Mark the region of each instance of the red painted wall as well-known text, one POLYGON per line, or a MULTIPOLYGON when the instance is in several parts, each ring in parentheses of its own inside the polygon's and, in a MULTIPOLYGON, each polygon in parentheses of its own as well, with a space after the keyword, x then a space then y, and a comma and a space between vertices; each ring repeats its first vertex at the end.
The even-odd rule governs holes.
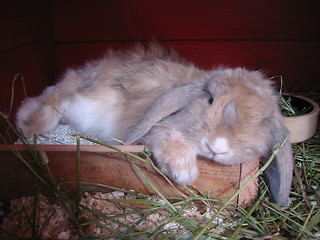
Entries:
MULTIPOLYGON (((15 75, 19 74, 23 75, 25 82, 28 96, 38 95, 47 84, 52 83, 57 73, 52 23, 52 10, 50 1, 32 0, 25 1, 21 0, 13 0, 11 1, 0 1, 0 95, 0 112, 9 113, 11 99, 12 95, 11 92, 15 75)), ((21 81, 17 81, 14 90, 14 99, 12 113, 9 120, 14 120, 14 115, 17 108, 24 97, 21 81)), ((0 118, 0 134, 4 129, 3 119, 0 118)))
POLYGON ((86 60, 101 56, 104 50, 111 46, 119 47, 129 44, 133 41, 156 39, 164 40, 166 45, 172 46, 181 54, 201 67, 208 69, 218 65, 233 66, 243 66, 253 69, 260 69, 271 75, 282 75, 285 82, 285 87, 289 90, 301 91, 320 90, 320 1, 279 1, 273 0, 265 1, 245 0, 241 1, 187 0, 120 0, 116 1, 84 0, 65 1, 61 0, 54 0, 53 4, 54 28, 57 45, 58 66, 60 71, 64 70, 67 66, 80 64, 86 60))
MULTIPOLYGON (((101 56, 108 47, 121 48, 132 44, 137 41, 160 40, 167 46, 173 47, 182 55, 200 67, 207 69, 217 66, 242 66, 252 69, 260 69, 271 75, 283 75, 286 89, 305 92, 320 90, 320 2, 316 0, 305 1, 295 0, 278 1, 274 0, 263 1, 249 0, 236 1, 194 0, 118 0, 114 1, 96 0, 28 0, 0 1, 0 78, 1 84, 0 111, 8 110, 10 103, 12 79, 17 72, 24 75, 29 96, 37 95, 46 85, 51 84, 57 76, 68 67, 78 65, 88 60, 101 56)), ((14 111, 23 97, 23 92, 19 83, 16 87, 14 111)))

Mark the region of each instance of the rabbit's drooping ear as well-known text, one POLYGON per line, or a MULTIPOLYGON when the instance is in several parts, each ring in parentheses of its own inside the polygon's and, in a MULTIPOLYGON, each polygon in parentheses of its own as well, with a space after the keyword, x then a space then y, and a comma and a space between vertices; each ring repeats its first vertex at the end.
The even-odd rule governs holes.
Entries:
POLYGON ((184 107, 192 100, 203 94, 203 82, 190 82, 185 84, 177 86, 165 92, 157 98, 134 126, 129 130, 127 135, 123 141, 127 144, 131 144, 135 142, 146 134, 154 124, 158 123, 161 120, 184 107))
POLYGON ((289 197, 292 180, 293 172, 293 157, 291 144, 288 131, 284 125, 285 124, 280 124, 282 127, 273 129, 274 133, 274 149, 278 145, 282 143, 287 136, 288 138, 284 144, 279 150, 277 154, 271 163, 266 170, 266 172, 273 197, 279 206, 286 208, 290 205, 290 201, 289 197))

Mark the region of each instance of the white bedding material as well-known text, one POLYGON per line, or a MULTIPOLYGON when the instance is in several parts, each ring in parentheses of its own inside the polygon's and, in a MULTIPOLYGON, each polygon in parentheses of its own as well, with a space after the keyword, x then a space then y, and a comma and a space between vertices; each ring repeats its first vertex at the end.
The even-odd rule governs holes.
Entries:
MULTIPOLYGON (((76 145, 76 137, 72 135, 79 133, 75 130, 75 129, 68 125, 64 124, 59 124, 58 127, 44 134, 40 135, 37 136, 37 144, 41 144, 44 145, 48 144, 54 145, 52 144, 65 145, 76 145)), ((96 145, 93 142, 82 139, 80 139, 80 144, 83 145, 96 145)), ((34 137, 30 137, 26 139, 31 145, 34 141, 34 137)), ((18 144, 22 144, 22 142, 20 139, 15 143, 18 144)))

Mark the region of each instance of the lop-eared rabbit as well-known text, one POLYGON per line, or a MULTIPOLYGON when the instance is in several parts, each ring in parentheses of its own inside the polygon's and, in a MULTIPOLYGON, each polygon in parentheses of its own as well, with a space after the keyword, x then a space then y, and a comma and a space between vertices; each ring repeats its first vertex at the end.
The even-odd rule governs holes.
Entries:
MULTIPOLYGON (((65 122, 73 126, 81 133, 112 144, 117 143, 113 139, 119 139, 128 144, 135 143, 146 144, 153 154, 158 166, 173 180, 182 185, 191 184, 199 175, 195 156, 200 155, 217 162, 228 165, 247 162, 260 156, 263 161, 268 159, 272 152, 288 135, 279 106, 279 100, 270 80, 258 71, 252 71, 242 68, 220 68, 205 72, 183 59, 176 52, 163 48, 159 43, 151 43, 146 47, 139 44, 127 51, 109 51, 103 58, 88 63, 82 67, 67 70, 56 85, 46 88, 40 96, 25 99, 17 113, 17 127, 27 136, 44 133, 55 128, 61 122, 65 122)), ((274 200, 282 207, 289 206, 289 194, 292 178, 293 163, 291 146, 289 138, 266 170, 274 200)))

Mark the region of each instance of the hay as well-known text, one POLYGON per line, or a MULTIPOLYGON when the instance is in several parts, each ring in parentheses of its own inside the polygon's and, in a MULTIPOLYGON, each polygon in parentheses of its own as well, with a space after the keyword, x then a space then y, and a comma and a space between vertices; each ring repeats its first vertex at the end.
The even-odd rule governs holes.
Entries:
POLYGON ((34 238, 47 239, 77 239, 78 236, 71 226, 73 225, 68 213, 64 208, 55 203, 50 203, 48 198, 42 195, 38 195, 36 201, 34 197, 23 197, 19 199, 10 200, 10 213, 4 217, 4 211, 0 214, 3 219, 0 234, 0 239, 30 239, 34 238), (35 213, 35 222, 32 221, 32 217, 35 213), (35 203, 36 205, 36 209, 34 209, 35 203))
MULTIPOLYGON (((296 239, 303 240, 320 239, 320 200, 319 196, 320 186, 320 133, 319 128, 316 134, 312 139, 293 146, 296 163, 295 176, 292 187, 291 198, 292 203, 289 209, 282 209, 268 200, 268 190, 262 180, 260 184, 260 194, 255 205, 251 209, 245 210, 238 207, 238 211, 228 211, 222 210, 216 218, 218 210, 210 206, 208 202, 213 201, 213 197, 205 193, 201 196, 193 195, 187 198, 164 199, 160 196, 147 196, 127 190, 116 190, 112 187, 91 183, 89 187, 78 189, 78 193, 67 193, 54 186, 54 198, 49 198, 42 195, 12 200, 10 209, 5 211, 5 202, 1 207, 2 211, 0 215, 3 221, 0 230, 0 239, 17 239, 21 238, 44 239, 77 239, 81 238, 90 239, 104 238, 119 239, 247 239, 296 239), (81 196, 80 201, 75 196, 81 196)), ((66 135, 71 139, 68 144, 74 143, 73 130, 65 132, 64 137, 61 132, 55 135, 63 138, 60 144, 65 144, 66 135)), ((44 141, 56 138, 54 135, 44 137, 44 141)), ((54 144, 58 143, 54 139, 54 144)), ((51 144, 46 142, 42 144, 51 144)))
MULTIPOLYGON (((192 233, 176 220, 170 221, 171 216, 160 211, 153 211, 148 215, 148 209, 143 209, 146 211, 137 211, 134 203, 142 203, 148 200, 150 204, 152 203, 159 206, 165 205, 164 201, 155 197, 149 196, 146 199, 142 200, 133 195, 118 191, 115 191, 110 193, 96 192, 91 193, 85 192, 82 197, 80 203, 83 210, 81 215, 78 219, 84 227, 84 234, 93 238, 97 237, 101 238, 112 237, 116 231, 119 233, 124 233, 133 226, 136 230, 146 233, 163 226, 162 231, 169 231, 174 235, 192 236, 192 233), (125 200, 121 205, 121 200, 125 200), (104 217, 99 216, 104 214, 104 217)), ((71 220, 71 217, 67 210, 55 203, 51 203, 48 198, 40 194, 36 199, 33 197, 25 197, 11 201, 10 212, 3 220, 0 235, 1 239, 34 238, 33 234, 33 225, 37 228, 37 236, 41 239, 79 239, 80 236, 77 228, 71 220), (31 222, 33 212, 36 212, 35 222, 31 222)), ((189 208, 184 210, 179 218, 191 219, 200 223, 204 223, 216 213, 211 207, 204 205, 194 205, 189 208)), ((231 220, 233 212, 229 211, 224 211, 211 226, 212 233, 221 234, 225 231, 226 227, 236 226, 237 222, 231 220)), ((177 205, 177 211, 182 210, 183 205, 177 205)))

